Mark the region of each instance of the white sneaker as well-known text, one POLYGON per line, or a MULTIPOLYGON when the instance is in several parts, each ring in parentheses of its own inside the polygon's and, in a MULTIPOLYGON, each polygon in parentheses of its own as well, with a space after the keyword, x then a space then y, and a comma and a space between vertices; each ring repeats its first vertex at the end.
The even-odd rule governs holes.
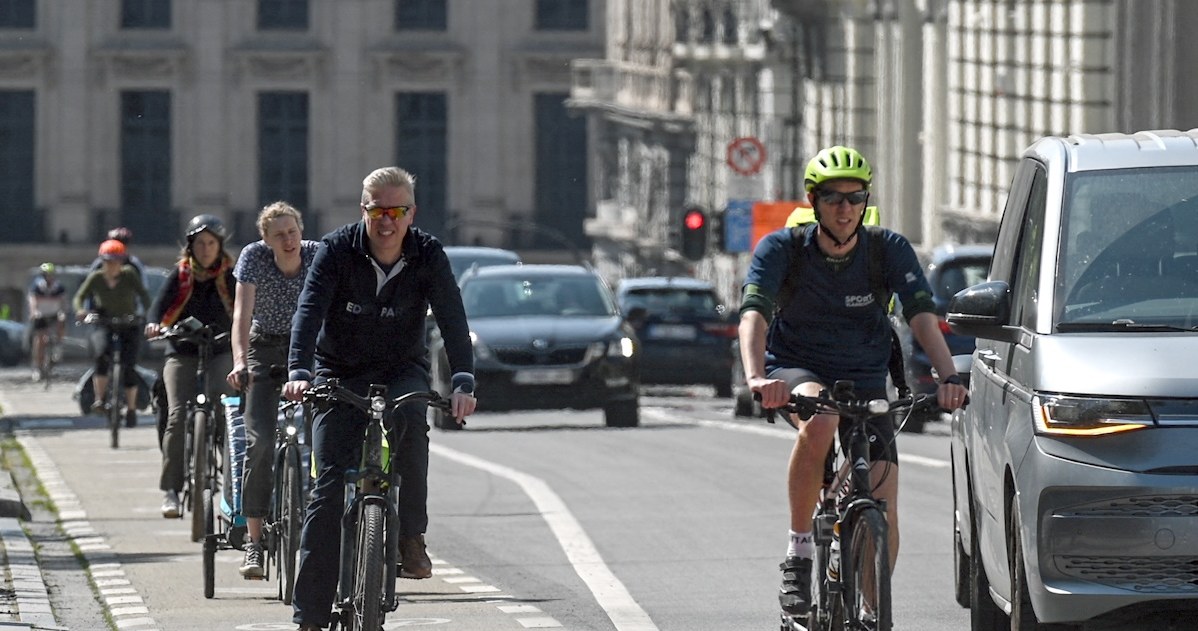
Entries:
POLYGON ((166 491, 164 497, 161 510, 163 518, 178 518, 181 514, 181 504, 177 491, 166 491))

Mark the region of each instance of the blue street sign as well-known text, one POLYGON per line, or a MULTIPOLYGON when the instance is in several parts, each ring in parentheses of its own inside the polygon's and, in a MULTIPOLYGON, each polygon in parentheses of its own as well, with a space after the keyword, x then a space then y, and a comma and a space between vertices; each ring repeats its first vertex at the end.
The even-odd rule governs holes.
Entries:
POLYGON ((752 210, 753 200, 736 199, 727 201, 723 220, 725 252, 746 252, 750 251, 752 224, 752 210))

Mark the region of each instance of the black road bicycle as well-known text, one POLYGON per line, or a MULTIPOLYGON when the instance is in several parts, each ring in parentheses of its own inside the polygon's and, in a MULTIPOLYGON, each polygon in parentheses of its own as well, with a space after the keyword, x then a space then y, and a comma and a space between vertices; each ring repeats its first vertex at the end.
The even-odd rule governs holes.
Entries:
POLYGON ((870 442, 875 440, 868 423, 870 419, 889 416, 898 421, 903 417, 940 409, 933 394, 916 395, 889 402, 883 399, 868 400, 855 398, 852 381, 837 381, 831 393, 824 389, 817 398, 794 394, 787 405, 767 412, 767 420, 772 423, 776 412, 792 413, 805 420, 819 413, 839 415, 848 426, 844 444, 832 446, 825 460, 822 490, 814 518, 815 559, 813 564, 812 599, 809 613, 802 617, 781 613, 781 631, 888 631, 892 630, 891 573, 885 501, 874 497, 871 481, 870 442))
MULTIPOLYGON (((110 448, 118 449, 120 428, 124 421, 124 415, 121 404, 125 397, 124 381, 126 372, 135 370, 135 366, 125 366, 122 361, 122 331, 132 328, 140 329, 143 319, 136 315, 109 317, 94 313, 90 313, 84 318, 83 323, 97 325, 103 329, 108 339, 112 357, 107 390, 105 393, 94 393, 98 400, 102 396, 106 408, 105 413, 110 435, 110 448)), ((126 403, 135 408, 137 404, 136 400, 126 403)), ((50 355, 50 349, 46 348, 46 354, 50 355)), ((44 378, 48 381, 48 373, 44 378)))
MULTIPOLYGON (((151 341, 166 339, 193 343, 199 348, 199 360, 197 364, 195 394, 188 406, 184 453, 188 466, 184 476, 183 505, 191 510, 191 540, 200 542, 212 528, 208 525, 213 499, 217 497, 221 487, 221 475, 224 468, 223 448, 224 442, 224 423, 223 406, 209 397, 208 374, 215 345, 222 344, 228 339, 228 332, 216 333, 192 316, 163 331, 151 341)), ((211 597, 209 586, 205 584, 206 597, 211 597)))
POLYGON ((399 533, 398 506, 399 478, 397 456, 399 449, 387 449, 386 444, 399 446, 405 427, 394 427, 390 412, 407 403, 425 402, 447 413, 452 413, 450 402, 435 391, 417 391, 387 400, 385 385, 371 384, 365 398, 340 385, 338 379, 331 379, 306 391, 303 399, 321 410, 337 401, 349 404, 368 414, 370 421, 365 427, 361 465, 356 469, 347 470, 345 480, 345 513, 342 520, 341 548, 337 597, 331 630, 339 628, 349 631, 375 631, 382 628, 386 613, 393 611, 399 606, 395 588, 399 533))

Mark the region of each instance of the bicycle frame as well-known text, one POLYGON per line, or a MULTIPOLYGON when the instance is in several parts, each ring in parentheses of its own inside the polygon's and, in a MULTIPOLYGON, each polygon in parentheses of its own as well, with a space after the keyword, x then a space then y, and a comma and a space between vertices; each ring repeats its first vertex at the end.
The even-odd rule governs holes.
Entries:
POLYGON ((341 386, 334 378, 305 392, 305 400, 319 406, 328 401, 343 401, 367 413, 369 420, 364 431, 363 449, 359 467, 345 471, 345 503, 342 524, 337 606, 346 628, 355 630, 382 623, 385 612, 396 611, 399 602, 395 591, 399 532, 398 505, 399 478, 398 449, 391 449, 385 464, 383 454, 385 435, 398 447, 405 428, 387 427, 388 412, 410 402, 427 401, 429 405, 451 413, 450 403, 435 392, 412 392, 390 400, 386 399, 386 386, 372 383, 365 398, 341 386), (383 551, 380 568, 376 536, 382 534, 383 551), (366 601, 379 596, 379 611, 366 601), (381 520, 381 532, 370 531, 381 520), (365 549, 359 551, 357 543, 362 543, 365 549), (374 584, 381 576, 382 585, 374 584), (364 584, 357 584, 360 576, 364 584))
MULTIPOLYGON (((96 398, 104 396, 108 406, 106 418, 110 433, 110 447, 114 449, 118 448, 120 426, 123 421, 123 414, 120 408, 120 403, 125 393, 124 376, 126 370, 134 370, 133 366, 125 367, 122 360, 123 348, 122 337, 118 329, 138 326, 141 321, 139 316, 106 317, 93 313, 84 318, 84 323, 100 326, 104 330, 112 356, 108 382, 108 391, 104 393, 95 393, 96 398)), ((136 400, 126 404, 136 406, 136 400)), ((47 354, 49 349, 43 349, 47 354)))

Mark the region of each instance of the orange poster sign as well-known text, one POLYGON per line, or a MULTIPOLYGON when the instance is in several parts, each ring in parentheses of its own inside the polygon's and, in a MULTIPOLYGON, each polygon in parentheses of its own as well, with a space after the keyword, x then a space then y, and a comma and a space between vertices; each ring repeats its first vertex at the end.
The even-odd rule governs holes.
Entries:
POLYGON ((754 202, 752 208, 751 240, 750 249, 755 248, 759 240, 767 234, 784 226, 787 218, 797 206, 810 207, 806 199, 798 201, 793 200, 785 201, 762 201, 754 202))

